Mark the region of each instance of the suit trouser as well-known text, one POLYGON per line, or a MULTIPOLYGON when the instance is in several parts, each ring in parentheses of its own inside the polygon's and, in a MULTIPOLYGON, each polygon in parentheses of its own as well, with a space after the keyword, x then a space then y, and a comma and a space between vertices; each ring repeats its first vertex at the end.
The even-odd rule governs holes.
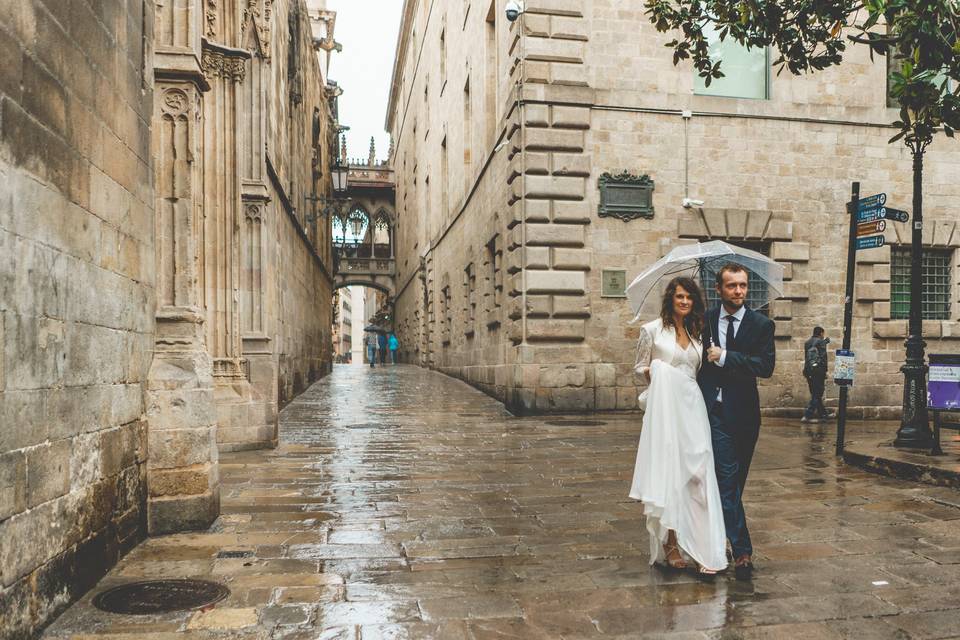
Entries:
POLYGON ((745 554, 752 555, 753 551, 742 501, 742 497, 757 437, 756 432, 744 433, 724 417, 723 403, 715 403, 709 415, 710 420, 715 467, 723 511, 726 532, 735 559, 745 554))

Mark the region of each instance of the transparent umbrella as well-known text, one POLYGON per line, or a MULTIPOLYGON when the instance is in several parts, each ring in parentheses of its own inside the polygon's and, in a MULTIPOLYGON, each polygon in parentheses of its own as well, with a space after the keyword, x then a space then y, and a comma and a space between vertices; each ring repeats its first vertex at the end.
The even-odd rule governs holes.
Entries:
POLYGON ((635 315, 634 322, 642 316, 656 314, 659 310, 661 296, 666 285, 672 278, 680 276, 691 277, 703 286, 712 286, 716 274, 727 262, 742 265, 751 277, 751 307, 755 309, 764 307, 783 294, 783 266, 758 252, 732 245, 722 241, 710 241, 677 247, 637 276, 627 288, 627 298, 635 315))

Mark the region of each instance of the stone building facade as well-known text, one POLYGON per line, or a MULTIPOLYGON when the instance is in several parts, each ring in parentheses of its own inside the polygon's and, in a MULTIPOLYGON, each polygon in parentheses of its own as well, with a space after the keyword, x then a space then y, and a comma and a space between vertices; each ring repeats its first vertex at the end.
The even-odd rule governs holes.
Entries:
POLYGON ((278 408, 330 369, 332 270, 329 232, 313 214, 316 201, 330 192, 329 167, 337 136, 335 95, 326 86, 325 56, 333 47, 332 14, 303 0, 104 0, 28 0, 3 4, 0 15, 0 217, 0 638, 27 638, 91 586, 123 554, 146 535, 207 526, 219 515, 218 451, 275 445, 278 408), (328 22, 325 37, 314 38, 316 22, 328 22))
MULTIPOLYGON (((885 62, 853 48, 842 66, 804 78, 770 72, 767 52, 730 52, 728 90, 699 86, 691 66, 673 66, 665 34, 656 33, 641 5, 607 0, 526 0, 524 15, 509 23, 498 0, 406 0, 386 124, 396 144, 391 160, 397 175, 397 324, 405 359, 458 376, 522 412, 635 409, 637 393, 632 367, 637 333, 624 298, 604 296, 603 279, 628 281, 678 243, 723 239, 765 252, 786 267, 787 291, 768 311, 777 322, 778 369, 761 390, 765 412, 796 416, 808 396, 802 375, 802 343, 819 323, 838 341, 841 332, 848 219, 844 213, 853 180, 861 180, 863 194, 886 192, 893 207, 910 208, 912 160, 903 146, 887 144, 897 112, 886 105, 885 62), (630 220, 601 215, 600 182, 605 173, 614 179, 646 176, 653 189, 650 212, 630 220), (683 208, 684 197, 702 201, 702 206, 683 208)), ((855 414, 896 417, 903 393, 899 367, 904 357, 903 255, 911 234, 905 224, 886 228, 886 247, 858 253, 853 349, 858 355, 858 381, 851 398, 855 414)), ((955 352, 960 345, 958 217, 951 204, 960 194, 960 147, 941 136, 927 153, 924 242, 940 263, 931 267, 939 300, 935 317, 923 323, 929 352, 955 352)))

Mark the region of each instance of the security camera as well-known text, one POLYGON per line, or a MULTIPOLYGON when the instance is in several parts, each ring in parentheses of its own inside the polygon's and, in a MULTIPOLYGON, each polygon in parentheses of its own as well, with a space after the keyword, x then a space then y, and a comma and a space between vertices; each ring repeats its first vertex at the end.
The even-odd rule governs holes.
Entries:
POLYGON ((704 205, 704 201, 684 197, 682 201, 682 205, 684 208, 701 207, 704 205))
POLYGON ((509 0, 506 5, 506 9, 505 9, 507 21, 514 22, 524 11, 523 3, 518 0, 509 0))

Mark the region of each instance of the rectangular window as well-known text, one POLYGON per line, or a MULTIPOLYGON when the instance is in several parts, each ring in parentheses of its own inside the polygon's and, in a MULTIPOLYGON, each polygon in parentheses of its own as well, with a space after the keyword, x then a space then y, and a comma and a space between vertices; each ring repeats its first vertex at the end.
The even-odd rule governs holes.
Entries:
POLYGON ((502 250, 500 246, 500 237, 498 233, 486 245, 487 276, 485 309, 487 317, 487 329, 494 329, 500 325, 500 309, 502 301, 502 250))
POLYGON ((444 134, 441 144, 441 216, 445 221, 450 214, 449 209, 448 187, 449 183, 449 166, 447 142, 447 138, 444 134))
POLYGON ((497 36, 497 0, 492 0, 486 19, 486 40, 484 102, 484 111, 486 144, 492 145, 496 132, 497 110, 497 75, 498 59, 497 36))
POLYGON ((728 36, 724 41, 720 40, 718 31, 714 25, 709 24, 702 28, 708 44, 711 61, 720 61, 724 77, 712 80, 708 88, 704 78, 695 75, 694 94, 701 95, 756 99, 767 99, 769 95, 769 73, 770 65, 767 49, 749 49, 728 36))
POLYGON ((441 291, 441 310, 443 318, 442 335, 442 342, 443 346, 447 346, 451 343, 452 327, 452 300, 450 286, 445 286, 441 291))
MULTIPOLYGON (((767 285, 765 281, 753 273, 749 273, 748 290, 746 306, 764 315, 769 315, 769 306, 760 307, 767 301, 767 285)), ((716 290, 716 274, 724 263, 718 261, 700 273, 700 283, 705 295, 707 310, 712 309, 720 304, 720 298, 716 290)), ((751 250, 769 257, 770 244, 766 242, 734 241, 727 239, 728 244, 751 250)))
POLYGON ((446 84, 446 51, 445 30, 445 26, 441 27, 439 47, 440 67, 440 83, 441 87, 440 91, 441 95, 446 84))
MULTIPOLYGON (((922 305, 922 319, 927 320, 945 320, 950 318, 951 287, 951 266, 952 250, 924 248, 922 259, 923 296, 922 305)), ((911 299, 910 281, 911 271, 911 249, 907 247, 891 247, 891 319, 908 319, 911 299)))
POLYGON ((463 95, 463 159, 465 182, 465 187, 468 192, 472 175, 471 165, 472 163, 472 130, 473 124, 471 91, 469 76, 464 86, 463 95))
POLYGON ((424 91, 424 119, 427 124, 425 134, 425 138, 428 137, 429 132, 430 116, 429 82, 425 82, 424 91))
POLYGON ((465 310, 466 321, 465 334, 468 337, 472 337, 475 332, 476 304, 476 276, 474 264, 470 262, 467 266, 464 272, 465 310))

